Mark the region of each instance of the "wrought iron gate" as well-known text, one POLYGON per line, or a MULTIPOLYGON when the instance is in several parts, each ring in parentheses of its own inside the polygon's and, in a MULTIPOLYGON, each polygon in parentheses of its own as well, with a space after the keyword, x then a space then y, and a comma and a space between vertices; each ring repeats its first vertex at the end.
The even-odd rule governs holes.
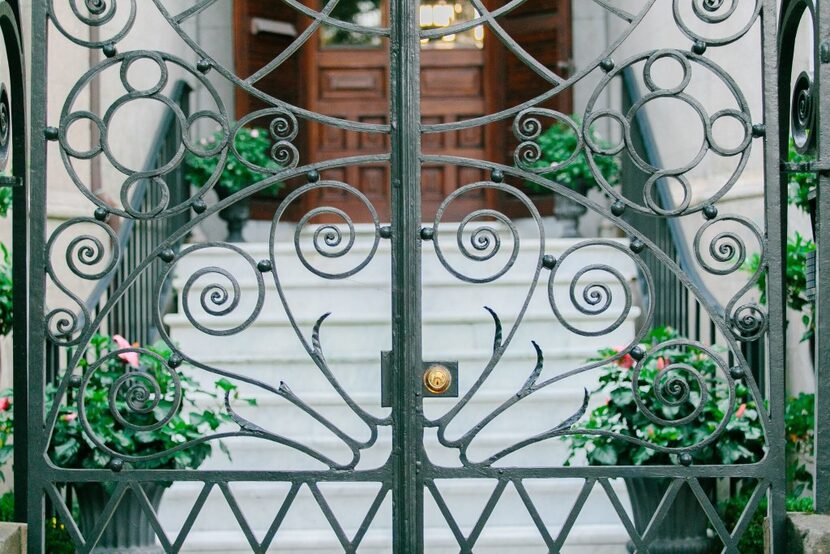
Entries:
MULTIPOLYGON (((592 62, 567 77, 541 64, 503 29, 499 19, 533 0, 511 0, 489 10, 482 0, 470 0, 477 14, 473 19, 430 29, 420 27, 418 1, 389 0, 388 25, 367 26, 334 18, 337 0, 319 3, 282 0, 309 21, 293 42, 253 76, 236 75, 189 27, 218 1, 110 0, 32 1, 31 134, 28 218, 18 218, 19 238, 28 234, 28 319, 27 349, 18 349, 15 379, 18 425, 16 464, 20 514, 29 522, 30 552, 42 552, 47 510, 65 524, 78 552, 91 552, 124 495, 133 494, 166 551, 181 550, 209 494, 221 489, 253 552, 267 551, 299 492, 310 491, 345 551, 356 552, 383 503, 390 497, 394 552, 424 551, 424 505, 431 497, 462 553, 473 551, 507 488, 515 491, 547 550, 560 551, 593 490, 604 492, 638 552, 646 552, 682 490, 690 490, 725 550, 732 552, 766 496, 774 551, 783 553, 785 352, 784 247, 786 190, 781 179, 788 171, 826 171, 826 165, 783 165, 789 140, 791 66, 798 20, 809 13, 818 37, 827 37, 830 7, 826 1, 784 0, 779 17, 779 1, 643 0, 635 10, 607 0, 592 0, 622 31, 592 62), (364 408, 339 382, 327 360, 323 312, 309 330, 293 316, 290 292, 281 284, 278 224, 297 197, 325 189, 350 197, 371 215, 366 256, 346 270, 314 265, 314 260, 346 259, 360 232, 345 211, 323 205, 302 216, 290 244, 305 270, 328 282, 358 278, 381 249, 391 251, 391 347, 378 361, 391 411, 364 408), (253 274, 254 292, 240 287, 238 274, 206 264, 194 279, 213 273, 228 284, 211 283, 196 294, 201 306, 188 306, 193 281, 183 285, 179 305, 194 328, 216 338, 239 335, 265 316, 266 290, 274 291, 307 358, 367 430, 368 438, 356 438, 284 384, 201 363, 198 353, 179 350, 164 321, 174 270, 181 261, 211 247, 233 253, 244 262, 236 269, 253 274), (523 228, 495 209, 471 212, 458 225, 455 259, 442 244, 443 212, 456 198, 486 190, 516 198, 525 208, 539 247, 531 254, 532 282, 506 326, 492 309, 492 348, 473 376, 463 376, 453 361, 426 363, 423 351, 423 266, 427 244, 448 277, 482 287, 502 280, 520 260, 523 228), (164 429, 182 409, 182 381, 199 371, 282 398, 334 435, 351 454, 345 463, 242 416, 225 392, 224 427, 155 452, 132 454, 98 436, 87 400, 93 376, 114 363, 123 369, 104 396, 114 426, 135 432, 164 429), (256 84, 300 51, 322 26, 387 41, 390 62, 388 123, 349 121, 307 111, 266 94, 256 84), (419 80, 422 43, 481 27, 551 87, 549 92, 524 104, 457 122, 422 123, 419 80), (631 367, 631 402, 654 430, 705 421, 710 430, 688 446, 662 445, 634 433, 584 426, 598 399, 578 393, 571 416, 481 458, 470 447, 489 424, 534 395, 610 365, 631 367), (526 375, 519 387, 459 434, 450 428, 501 365, 526 316, 538 282, 547 287, 550 323, 581 337, 612 337, 642 301, 642 315, 626 345, 553 375, 544 374, 543 349, 557 349, 538 336, 536 367, 511 368, 526 375), (267 254, 259 259, 238 245, 215 242, 183 244, 189 233, 218 212, 280 182, 296 183, 275 211, 267 254), (308 470, 150 469, 177 452, 233 436, 276 443, 308 455, 308 470), (637 149, 646 122, 639 113, 646 103, 667 97, 686 103, 700 118, 706 137, 691 163, 669 170, 637 149), (667 456, 666 465, 512 465, 510 456, 541 443, 571 436, 598 437, 667 456), (559 251, 548 249, 543 221, 522 183, 533 183, 584 206, 614 227, 622 239, 590 238, 559 251), (128 103, 149 98, 171 111, 157 158, 140 172, 117 158, 111 129, 114 113, 128 103), (487 127, 511 121, 517 145, 513 164, 423 153, 423 137, 487 127), (390 140, 388 152, 307 164, 297 144, 303 122, 390 140), (207 194, 218 185, 219 169, 199 189, 184 189, 180 174, 186 155, 219 159, 219 168, 232 156, 263 177, 258 183, 215 202, 207 194), (743 414, 738 389, 757 410, 764 453, 751 463, 697 463, 743 414), (718 203, 742 177, 752 149, 764 150, 765 228, 744 216, 719 213, 718 203), (291 487, 264 537, 255 536, 234 499, 234 482, 285 482, 291 487), (423 223, 420 198, 423 167, 443 164, 480 170, 484 177, 449 192, 431 222, 423 223), (379 490, 353 536, 347 534, 319 488, 331 483, 378 483, 379 490), (438 481, 484 479, 496 484, 471 530, 464 532, 442 496, 438 481), (200 483, 200 492, 176 536, 169 537, 150 498, 148 483, 200 483), (380 221, 370 199, 353 184, 329 177, 335 169, 388 163, 391 173, 391 222, 380 221), (713 52, 741 56, 736 43, 763 49, 763 105, 751 107, 738 83, 715 62, 713 52), (644 528, 635 524, 621 501, 615 479, 665 479, 664 495, 644 528), (656 10, 668 10, 687 45, 680 49, 657 44, 628 56, 620 54, 632 34, 656 10), (526 485, 533 480, 579 480, 568 515, 553 529, 526 485), (753 491, 738 524, 727 528, 705 484, 708 478, 750 482, 753 491), (67 414, 101 458, 74 468, 54 462, 55 430, 67 414), (70 218, 47 233, 47 199, 57 179, 71 181, 83 195, 85 216, 70 218), (74 85, 59 99, 46 44, 74 51, 102 53, 89 70, 62 76, 74 85), (708 154, 736 162, 731 175, 713 194, 695 199, 687 177, 708 154), (544 121, 566 125, 576 138, 572 157, 554 168, 538 165, 544 121), (274 144, 268 167, 246 162, 234 143, 241 128, 264 119, 274 144), (66 498, 85 483, 107 483, 110 498, 84 533, 66 498), (584 154, 609 205, 545 177, 575 161, 584 154), (566 263, 587 251, 625 261, 639 276, 639 290, 610 262, 592 260, 567 276, 567 313, 555 287, 566 263), (547 99, 593 79, 596 85, 579 120, 543 107, 547 99), (162 355, 141 345, 96 353, 90 345, 95 335, 129 332, 148 341, 155 332, 170 350, 162 355), (83 168, 104 159, 123 180, 118 200, 106 200, 92 191, 83 168), (597 158, 627 156, 640 196, 613 187, 599 171, 597 158), (187 56, 154 49, 154 35, 137 36, 138 21, 151 16, 178 34, 187 56), (267 107, 233 121, 212 77, 254 97, 267 107), (625 76, 641 79, 644 91, 628 110, 604 107, 599 98, 625 76), (686 87, 699 71, 724 89, 728 106, 712 113, 686 87), (686 258, 649 231, 645 222, 669 223, 691 235, 686 258), (85 89, 112 72, 123 88, 109 105, 89 105, 85 89), (253 296, 249 315, 222 329, 201 324, 198 318, 232 314, 246 291, 253 296), (174 75, 194 85, 215 108, 187 113, 184 88, 170 92, 174 75), (366 470, 360 462, 387 430, 391 436, 388 460, 366 470), (685 329, 686 337, 642 345, 651 327, 668 324, 685 329), (424 447, 427 433, 458 456, 458 464, 436 463, 424 447), (597 142, 591 129, 606 118, 621 130, 617 145, 597 142), (719 143, 712 128, 722 119, 739 127, 741 138, 731 146, 719 143), (120 363, 133 353, 151 361, 168 379, 162 388, 153 372, 120 363), (669 350, 709 360, 712 376, 669 358, 669 350), (708 283, 741 283, 729 300, 720 303, 705 292, 708 283), (678 86, 663 86, 653 68, 669 62, 682 73, 678 86), (215 142, 200 146, 193 134, 202 120, 219 125, 215 142), (425 404, 458 388, 464 382, 459 400, 444 399, 442 416, 425 415, 425 404), (150 66, 159 79, 145 86, 133 82, 135 68, 150 66), (70 128, 84 124, 90 129, 89 148, 79 147, 70 128), (766 277, 766 307, 749 298, 761 275, 766 277), (751 250, 752 240, 761 258, 754 273, 740 273, 751 250), (766 351, 766 365, 750 365, 750 347, 766 351), (585 324, 610 310, 617 314, 607 326, 585 324), (723 401, 719 417, 703 408, 716 394, 723 401), (306 258, 300 246, 310 237, 318 258, 306 258), (48 291, 56 291, 65 304, 47 308, 48 291), (675 410, 674 419, 653 407, 655 399, 675 410), (680 199, 668 192, 671 181, 682 189, 680 199), (710 31, 733 25, 728 35, 710 31), (319 222, 307 236, 302 228, 319 222)), ((794 136, 802 152, 817 152, 820 80, 808 72, 798 79, 793 106, 794 136)), ((830 49, 816 38, 815 73, 826 72, 830 49)), ((11 21, 8 1, 0 4, 0 21, 11 21)), ((22 137, 22 110, 15 110, 15 132, 22 137)), ((24 179, 19 149, 13 173, 24 179)), ((382 379, 371 377, 364 384, 380 390, 382 379)), ((820 145, 818 160, 826 160, 828 145, 820 145)))

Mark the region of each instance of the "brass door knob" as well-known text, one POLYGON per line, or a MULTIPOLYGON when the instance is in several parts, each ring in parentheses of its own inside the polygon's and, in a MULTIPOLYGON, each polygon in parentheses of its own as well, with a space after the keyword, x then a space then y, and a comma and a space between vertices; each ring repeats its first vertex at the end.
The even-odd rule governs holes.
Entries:
POLYGON ((452 386, 452 374, 445 366, 436 364, 428 367, 424 374, 423 381, 426 388, 429 392, 436 395, 445 393, 452 386))

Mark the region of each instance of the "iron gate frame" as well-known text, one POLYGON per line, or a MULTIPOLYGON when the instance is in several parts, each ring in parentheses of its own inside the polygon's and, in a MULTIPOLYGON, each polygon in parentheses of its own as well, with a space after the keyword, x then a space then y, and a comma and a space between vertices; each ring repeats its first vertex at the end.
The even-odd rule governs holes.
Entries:
MULTIPOLYGON (((756 129, 764 138, 768 297, 768 349, 769 453, 761 462, 743 466, 679 466, 498 469, 491 467, 449 469, 430 464, 423 449, 424 422, 414 414, 421 414, 421 242, 432 239, 435 227, 422 227, 420 204, 420 170, 423 163, 459 163, 458 159, 422 154, 421 135, 448 129, 421 124, 419 75, 420 39, 431 34, 419 30, 417 4, 408 0, 390 0, 391 124, 374 131, 389 132, 393 143, 388 160, 392 168, 392 227, 378 229, 392 244, 393 314, 392 391, 393 452, 390 462, 380 470, 324 472, 280 472, 140 470, 71 470, 54 467, 46 458, 48 432, 44 434, 47 324, 39 315, 27 319, 25 313, 45 314, 46 280, 42 270, 50 265, 46 251, 47 145, 57 131, 47 119, 47 53, 50 0, 32 2, 31 131, 27 185, 15 188, 15 211, 29 216, 15 219, 15 285, 24 274, 29 288, 17 286, 15 336, 25 338, 29 347, 15 350, 16 419, 25 430, 25 441, 16 441, 15 464, 30 470, 16 472, 16 486, 28 494, 19 496, 19 518, 29 522, 30 552, 42 551, 45 497, 53 497, 57 482, 115 482, 120 495, 136 483, 156 480, 205 482, 204 498, 212 486, 226 487, 229 481, 257 479, 287 481, 295 487, 321 480, 378 482, 393 494, 394 547, 397 552, 423 552, 423 499, 428 480, 439 478, 489 477, 505 485, 509 480, 536 477, 579 477, 606 487, 610 478, 635 476, 668 477, 693 483, 700 477, 753 477, 768 485, 773 552, 784 552, 785 491, 784 426, 786 347, 784 336, 786 317, 785 302, 786 188, 782 186, 782 175, 793 169, 785 164, 790 128, 788 123, 791 53, 787 40, 789 20, 779 21, 777 0, 758 0, 763 55, 764 123, 756 129)), ((817 130, 818 161, 813 168, 819 175, 818 212, 830 213, 830 195, 822 193, 830 183, 826 160, 830 160, 830 127, 830 103, 819 85, 830 78, 830 0, 807 4, 802 0, 783 0, 783 12, 811 9, 816 29, 816 73, 812 99, 818 107, 809 128, 817 130)), ((830 393, 830 380, 819 379, 830 363, 830 341, 823 338, 829 328, 819 315, 828 313, 830 297, 819 290, 817 302, 818 350, 816 509, 821 512, 830 512, 830 494, 823 494, 830 481, 830 410, 822 410, 830 393)), ((504 175, 528 179, 547 186, 546 181, 514 167, 483 160, 463 160, 463 164, 491 172, 493 183, 500 184, 504 175)), ((830 273, 830 225, 818 228, 819 272, 830 273)), ((13 120, 26 121, 22 101, 23 66, 11 66, 17 80, 13 120)), ((637 239, 637 233, 608 210, 592 207, 637 239)), ((325 162, 294 169, 292 175, 310 174, 334 165, 325 162)), ((24 156, 15 155, 15 174, 25 183, 24 156)), ((194 219, 194 225, 233 200, 215 205, 194 219)), ((15 152, 24 151, 20 141, 25 134, 15 126, 15 152)), ((488 13, 486 23, 497 28, 493 15, 488 13)), ((10 26, 3 26, 8 46, 10 26)), ((496 119, 490 116, 482 118, 483 125, 496 119)), ((12 21, 0 11, 0 21, 12 21)), ((506 38, 519 52, 522 47, 506 38)), ((110 44, 95 44, 106 50, 110 44)))

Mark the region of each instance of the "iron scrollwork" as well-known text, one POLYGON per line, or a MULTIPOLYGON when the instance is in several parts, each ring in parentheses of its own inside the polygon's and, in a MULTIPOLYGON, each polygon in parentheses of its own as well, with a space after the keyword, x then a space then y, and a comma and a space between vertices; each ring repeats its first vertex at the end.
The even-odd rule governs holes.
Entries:
MULTIPOLYGON (((493 320, 493 346, 469 388, 440 417, 426 417, 420 395, 411 416, 418 431, 434 430, 439 444, 458 456, 457 468, 434 463, 419 444, 418 486, 431 491, 448 523, 452 519, 435 484, 436 478, 496 478, 490 512, 509 483, 515 487, 541 533, 544 527, 522 481, 528 477, 553 478, 571 473, 585 482, 574 515, 598 482, 621 517, 627 517, 609 479, 648 475, 633 468, 566 468, 554 462, 542 467, 511 466, 514 456, 530 446, 572 435, 598 435, 676 456, 679 466, 660 469, 659 475, 673 479, 665 498, 669 505, 685 481, 700 496, 698 479, 709 476, 705 468, 685 468, 690 455, 712 447, 725 431, 736 406, 736 386, 746 386, 754 399, 767 442, 772 423, 742 349, 745 343, 761 341, 771 326, 764 306, 747 298, 767 267, 765 235, 752 220, 738 215, 719 215, 715 206, 743 177, 754 143, 764 132, 735 78, 706 55, 707 49, 731 46, 755 28, 768 1, 756 0, 748 13, 739 11, 737 0, 673 0, 670 14, 692 47, 651 49, 615 63, 612 56, 659 2, 644 0, 639 10, 627 10, 605 0, 592 3, 624 23, 622 32, 602 53, 572 76, 560 76, 531 55, 506 30, 499 20, 527 2, 514 0, 489 11, 481 0, 472 0, 477 17, 439 29, 410 29, 420 40, 431 40, 481 26, 550 87, 544 94, 493 113, 450 122, 421 124, 417 134, 447 133, 510 120, 517 144, 511 166, 484 160, 420 153, 419 165, 442 164, 489 173, 448 193, 419 237, 431 242, 439 266, 453 279, 478 287, 505 280, 531 247, 529 280, 509 326, 493 307, 484 308, 493 320), (658 428, 676 427, 707 417, 703 408, 717 386, 728 391, 721 418, 691 446, 673 448, 608 430, 583 428, 584 417, 596 400, 585 386, 571 413, 538 432, 479 457, 472 446, 494 420, 533 397, 627 358, 633 358, 631 392, 637 411, 658 428), (546 316, 559 328, 582 339, 609 336, 636 319, 632 337, 612 354, 547 375, 542 337, 526 347, 536 361, 516 390, 460 433, 451 428, 493 376, 524 323, 540 282, 546 285, 546 316), (634 134, 645 105, 658 99, 682 102, 700 121, 703 139, 690 161, 675 167, 662 167, 638 150, 634 134), (738 275, 748 258, 747 235, 760 246, 760 265, 721 306, 710 300, 685 266, 623 216, 626 210, 662 221, 690 221, 687 216, 702 213, 705 222, 695 224, 690 250, 697 269, 715 278, 738 275), (649 257, 696 299, 717 332, 723 348, 688 338, 641 345, 656 316, 657 287, 649 257), (518 182, 530 183, 580 205, 610 223, 622 238, 579 240, 556 252, 547 242, 544 218, 518 182), (509 197, 525 210, 526 226, 497 209, 476 209, 462 216, 448 245, 445 216, 463 196, 489 193, 509 197), (627 156, 644 176, 641 198, 628 197, 604 178, 595 158, 627 156), (565 126, 576 137, 574 149, 564 161, 541 168, 538 139, 548 121, 565 126), (690 175, 710 157, 734 159, 734 169, 712 195, 696 200, 690 175), (606 199, 584 196, 547 176, 585 157, 606 199), (601 107, 600 98, 626 70, 638 74, 644 93, 628 110, 601 107), (580 118, 543 107, 548 100, 602 72, 580 118), (686 350, 710 361, 718 375, 712 379, 688 364, 668 363, 644 384, 643 367, 668 350, 686 350), (689 89, 694 76, 700 74, 723 85, 729 96, 713 114, 689 89), (592 250, 617 255, 638 272, 638 284, 610 261, 582 262, 592 250), (726 119, 740 127, 741 139, 728 146, 719 141, 713 128, 726 119), (605 119, 620 130, 617 144, 595 141, 592 128, 605 119), (682 76, 671 86, 658 83, 656 65, 673 64, 682 76), (673 418, 652 408, 655 402, 672 409, 692 401, 694 408, 673 418), (671 205, 662 194, 670 183, 682 193, 671 205), (734 31, 721 35, 703 32, 728 22, 734 31), (535 235, 532 241, 523 238, 528 227, 535 235), (742 12, 749 20, 734 22, 742 12)), ((395 246, 411 244, 384 225, 373 201, 352 182, 320 177, 323 171, 395 163, 395 151, 306 164, 297 145, 300 126, 307 122, 359 133, 395 136, 395 126, 322 115, 271 96, 258 85, 304 47, 323 25, 388 39, 400 47, 394 26, 365 26, 332 17, 337 0, 316 9, 296 0, 282 2, 311 22, 285 49, 252 75, 243 77, 211 56, 189 31, 187 24, 217 1, 195 0, 176 13, 162 0, 71 0, 68 10, 77 23, 106 32, 85 37, 73 34, 49 0, 45 7, 54 27, 77 46, 102 50, 106 58, 79 77, 65 100, 58 124, 45 135, 56 143, 65 171, 96 215, 72 219, 59 226, 47 241, 47 276, 73 307, 48 310, 43 320, 50 344, 67 350, 66 368, 78 368, 92 337, 136 280, 157 277, 151 316, 159 336, 173 353, 167 359, 143 348, 119 349, 62 378, 46 418, 47 435, 53 434, 61 402, 76 402, 82 427, 96 447, 128 465, 158 460, 197 444, 232 437, 281 444, 323 465, 320 471, 267 472, 230 476, 218 472, 205 482, 204 496, 216 484, 230 501, 229 482, 242 479, 291 481, 284 511, 304 485, 324 507, 319 482, 352 480, 380 482, 380 490, 355 539, 340 542, 355 550, 386 495, 401 479, 394 450, 380 467, 364 471, 360 465, 384 432, 399 433, 400 420, 368 411, 346 390, 328 361, 321 331, 340 314, 318 313, 308 331, 300 322, 291 299, 277 237, 290 210, 327 192, 346 197, 369 217, 362 236, 369 245, 361 252, 355 213, 323 203, 301 213, 288 241, 292 256, 313 278, 339 282, 364 273, 388 240, 395 246), (85 389, 96 371, 114 357, 132 353, 153 358, 171 378, 172 390, 166 399, 151 374, 127 371, 110 384, 108 404, 116 424, 135 430, 155 430, 167 426, 182 404, 181 377, 186 372, 229 379, 287 403, 329 433, 349 454, 342 460, 278 431, 278 422, 257 422, 237 407, 227 391, 222 401, 231 426, 166 450, 133 457, 107 445, 88 422, 85 389), (265 315, 269 290, 275 292, 280 309, 305 356, 367 433, 359 437, 297 393, 288 381, 270 381, 204 360, 176 344, 165 325, 163 297, 182 268, 212 249, 237 260, 236 271, 209 263, 181 277, 181 315, 193 329, 212 338, 240 336, 265 315), (279 201, 271 221, 267 252, 261 260, 239 245, 215 242, 180 245, 186 235, 212 215, 277 183, 303 181, 279 201), (138 100, 158 102, 171 112, 181 138, 172 154, 152 169, 136 171, 115 154, 110 136, 116 113, 138 100), (193 210, 195 217, 163 238, 117 282, 99 310, 91 311, 56 266, 62 257, 72 276, 90 283, 110 278, 126 255, 108 218, 115 216, 131 222, 161 222, 193 210), (261 177, 256 183, 208 206, 206 198, 219 182, 220 170, 176 204, 166 177, 181 167, 186 155, 218 159, 220 169, 231 156, 261 177), (118 51, 144 9, 160 15, 189 48, 196 62, 157 50, 118 51), (94 194, 76 166, 92 159, 107 160, 123 177, 115 206, 94 194), (241 128, 266 120, 275 166, 266 168, 245 159, 234 143, 241 128), (210 106, 188 116, 167 94, 172 71, 184 74, 203 90, 210 106), (96 78, 116 72, 122 91, 100 114, 81 106, 81 94, 96 78), (269 106, 233 120, 208 72, 269 106), (74 145, 70 130, 81 122, 97 131, 89 148, 74 145), (143 88, 131 81, 131 68, 150 64, 159 78, 143 88), (157 191, 155 204, 136 208, 130 199, 140 183, 157 191), (206 145, 193 140, 194 129, 207 124, 218 128, 216 141, 206 145), (135 423, 130 416, 157 416, 152 423, 135 423), (115 399, 126 399, 126 413, 115 399)), ((815 113, 812 77, 805 73, 796 82, 792 114, 795 143, 803 153, 813 149, 815 113)), ((9 127, 6 90, 0 88, 0 168, 6 164, 9 127)), ((771 474, 752 469, 759 482, 748 510, 756 508, 771 474)), ((560 549, 569 529, 556 539, 542 533, 550 550, 560 549)), ((711 475, 741 477, 741 468, 719 467, 711 475)), ((184 478, 175 471, 159 477, 136 470, 144 480, 184 478)), ((475 538, 456 536, 463 548, 473 549, 475 538)), ((645 549, 650 538, 631 533, 636 545, 645 549)), ((67 472, 49 484, 73 480, 67 472)), ((717 531, 728 547, 736 539, 717 531)), ((336 528, 336 518, 323 508, 328 521, 336 528)))

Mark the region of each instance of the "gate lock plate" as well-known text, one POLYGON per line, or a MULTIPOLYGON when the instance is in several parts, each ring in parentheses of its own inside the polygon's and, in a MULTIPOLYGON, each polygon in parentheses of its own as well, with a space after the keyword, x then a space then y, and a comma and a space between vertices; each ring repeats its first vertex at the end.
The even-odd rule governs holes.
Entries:
MULTIPOLYGON (((438 361, 429 361, 423 363, 421 374, 421 392, 424 398, 455 398, 459 397, 458 384, 458 362, 438 361)), ((391 369, 391 351, 382 352, 381 376, 382 396, 382 407, 391 407, 392 392, 391 369)))

